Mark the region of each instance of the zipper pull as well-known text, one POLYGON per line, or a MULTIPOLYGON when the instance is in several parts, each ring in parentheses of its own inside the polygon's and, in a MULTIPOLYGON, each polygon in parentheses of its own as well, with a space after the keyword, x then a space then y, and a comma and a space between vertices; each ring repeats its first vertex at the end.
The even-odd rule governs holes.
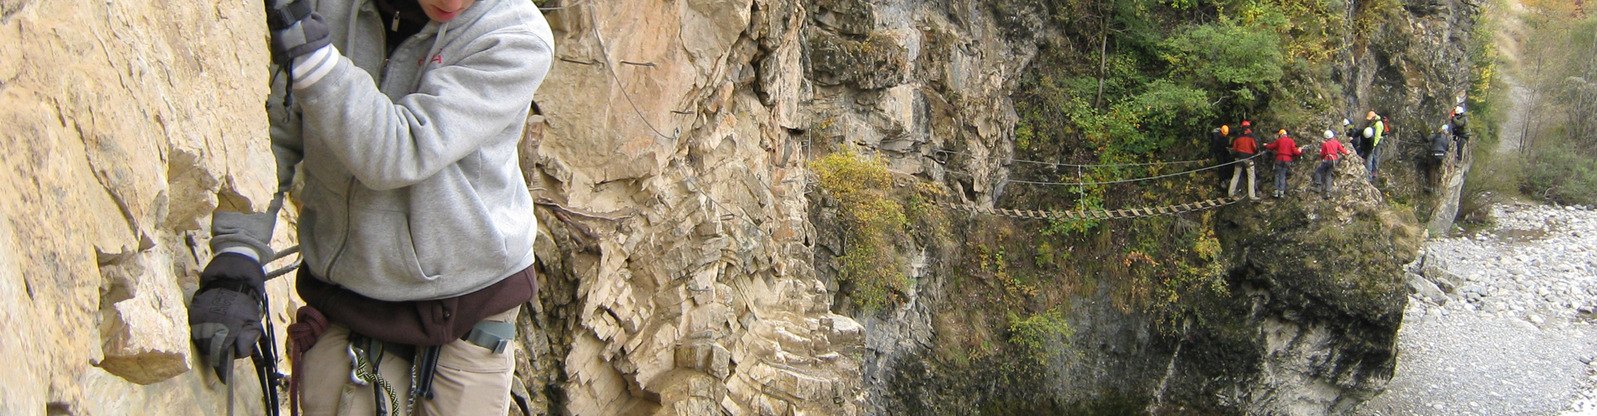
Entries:
POLYGON ((400 11, 396 11, 391 24, 390 31, 396 33, 399 28, 400 19, 399 21, 400 11))

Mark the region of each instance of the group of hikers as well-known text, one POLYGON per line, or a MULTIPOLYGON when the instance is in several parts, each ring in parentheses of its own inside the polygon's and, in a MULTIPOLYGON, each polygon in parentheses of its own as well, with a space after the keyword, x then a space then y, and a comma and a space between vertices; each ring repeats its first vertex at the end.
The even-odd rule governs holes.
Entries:
MULTIPOLYGON (((1229 125, 1223 125, 1211 131, 1210 149, 1213 157, 1223 164, 1234 164, 1229 180, 1222 169, 1217 176, 1221 187, 1226 189, 1228 197, 1236 197, 1242 177, 1246 171, 1248 197, 1257 201, 1254 158, 1263 150, 1273 154, 1275 179, 1272 197, 1281 198, 1289 189, 1287 180, 1296 162, 1312 145, 1299 145, 1285 129, 1279 129, 1274 140, 1262 146, 1255 137, 1251 121, 1245 120, 1240 123, 1241 133, 1233 137, 1229 125)), ((1383 139, 1390 135, 1392 128, 1389 119, 1372 110, 1366 113, 1363 127, 1356 126, 1350 119, 1342 119, 1343 135, 1349 142, 1345 147, 1335 131, 1328 129, 1323 132, 1318 155, 1320 162, 1314 170, 1310 190, 1329 196, 1334 189, 1333 173, 1343 155, 1357 154, 1363 160, 1368 181, 1373 183, 1384 153, 1383 139)), ((1428 170, 1434 170, 1442 165, 1450 148, 1461 148, 1467 140, 1467 116, 1463 106, 1459 105, 1448 115, 1447 120, 1426 142, 1426 157, 1422 164, 1428 170)), ((1463 151, 1459 151, 1455 156, 1461 161, 1463 151)))

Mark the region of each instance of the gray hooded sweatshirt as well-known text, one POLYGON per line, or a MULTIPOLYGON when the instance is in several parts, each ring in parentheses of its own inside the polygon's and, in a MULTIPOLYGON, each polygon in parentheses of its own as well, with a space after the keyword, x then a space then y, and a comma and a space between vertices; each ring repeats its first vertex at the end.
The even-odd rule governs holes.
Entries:
POLYGON ((213 220, 213 249, 217 252, 238 252, 266 260, 278 201, 291 184, 297 161, 304 178, 298 227, 304 265, 316 277, 372 298, 390 301, 426 300, 452 297, 482 289, 532 265, 537 226, 531 196, 521 172, 517 148, 533 97, 551 65, 553 36, 540 11, 528 0, 480 0, 447 23, 431 22, 384 57, 386 27, 371 0, 319 0, 315 6, 332 31, 332 46, 296 62, 292 84, 296 107, 289 112, 281 107, 286 80, 276 80, 270 102, 272 147, 278 160, 279 194, 271 212, 258 214, 217 213, 213 220))

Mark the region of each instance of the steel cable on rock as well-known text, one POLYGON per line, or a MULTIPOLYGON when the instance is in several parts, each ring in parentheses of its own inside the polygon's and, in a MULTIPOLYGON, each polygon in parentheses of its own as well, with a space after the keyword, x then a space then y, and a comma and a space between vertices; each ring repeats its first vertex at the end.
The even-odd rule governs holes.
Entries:
POLYGON ((591 0, 579 0, 572 4, 554 7, 539 7, 539 10, 544 11, 557 11, 572 8, 586 3, 591 0))
POLYGON ((604 40, 597 27, 598 21, 593 7, 587 7, 587 11, 591 22, 591 30, 598 42, 600 51, 604 59, 603 64, 618 88, 635 113, 652 132, 662 138, 669 139, 676 141, 679 137, 681 131, 677 130, 675 135, 667 135, 661 132, 643 113, 640 108, 635 102, 615 71, 604 40))

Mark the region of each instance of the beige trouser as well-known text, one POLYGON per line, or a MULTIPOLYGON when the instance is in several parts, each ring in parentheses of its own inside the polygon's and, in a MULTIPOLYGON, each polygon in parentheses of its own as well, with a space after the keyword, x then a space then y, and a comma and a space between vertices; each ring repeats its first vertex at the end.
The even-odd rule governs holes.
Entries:
POLYGON ((1244 168, 1247 173, 1247 177, 1248 195, 1250 199, 1258 199, 1255 193, 1255 169, 1254 164, 1251 160, 1239 161, 1235 166, 1234 171, 1228 190, 1228 196, 1233 197, 1237 195, 1237 188, 1244 168))
MULTIPOLYGON (((456 340, 442 346, 432 388, 434 395, 432 400, 416 399, 416 414, 421 416, 487 415, 494 416, 506 415, 510 404, 509 397, 515 352, 513 346, 501 354, 462 340, 456 340)), ((305 354, 301 367, 301 408, 307 416, 375 416, 373 388, 382 389, 374 383, 364 387, 351 383, 351 361, 348 350, 349 329, 335 322, 305 354)), ((399 409, 390 409, 389 415, 405 416, 411 377, 411 357, 402 357, 385 353, 378 373, 389 382, 398 398, 399 409)), ((514 322, 520 307, 484 319, 489 321, 514 322)), ((386 408, 389 402, 386 394, 383 398, 386 408)))

